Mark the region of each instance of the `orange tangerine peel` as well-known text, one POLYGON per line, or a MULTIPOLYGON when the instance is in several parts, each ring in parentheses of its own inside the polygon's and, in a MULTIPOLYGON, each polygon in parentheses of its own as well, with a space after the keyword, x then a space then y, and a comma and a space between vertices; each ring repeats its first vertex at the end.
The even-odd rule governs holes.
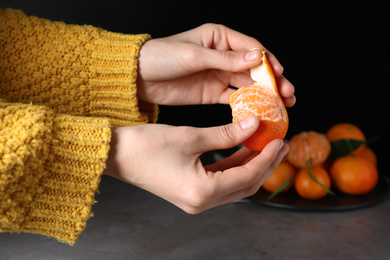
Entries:
POLYGON ((233 122, 241 121, 251 115, 256 115, 260 120, 260 126, 252 136, 242 143, 251 150, 260 151, 271 141, 278 138, 283 139, 287 132, 289 120, 286 109, 278 91, 273 71, 268 61, 267 56, 265 51, 259 48, 263 53, 263 61, 258 65, 254 67, 250 70, 251 77, 255 82, 251 85, 240 88, 229 96, 229 103, 232 109, 233 122))

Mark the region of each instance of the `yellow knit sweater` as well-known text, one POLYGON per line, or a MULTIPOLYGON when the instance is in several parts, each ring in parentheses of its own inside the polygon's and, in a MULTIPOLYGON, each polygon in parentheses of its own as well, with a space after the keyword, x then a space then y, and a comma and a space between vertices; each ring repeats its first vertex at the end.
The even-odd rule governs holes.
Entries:
POLYGON ((0 232, 31 232, 52 236, 63 242, 73 244, 85 228, 87 219, 92 215, 91 209, 108 154, 112 126, 136 125, 157 121, 157 106, 138 100, 136 87, 138 55, 141 45, 149 39, 150 35, 126 35, 110 32, 90 26, 67 25, 60 22, 53 22, 35 17, 29 17, 20 11, 10 9, 0 10, 0 232))

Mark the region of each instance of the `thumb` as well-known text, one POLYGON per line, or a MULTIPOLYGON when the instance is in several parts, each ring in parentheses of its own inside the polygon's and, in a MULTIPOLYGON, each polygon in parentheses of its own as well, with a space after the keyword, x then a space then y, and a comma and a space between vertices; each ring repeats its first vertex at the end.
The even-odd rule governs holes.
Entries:
POLYGON ((263 54, 259 48, 255 48, 247 51, 224 51, 208 49, 209 53, 207 55, 203 55, 207 58, 203 61, 205 61, 207 69, 211 68, 234 72, 238 72, 246 70, 251 68, 257 65, 261 62, 263 54))
POLYGON ((241 121, 222 126, 206 128, 200 129, 198 141, 196 146, 199 148, 197 152, 204 152, 213 150, 226 149, 233 147, 241 143, 247 139, 256 131, 258 127, 260 122, 257 116, 252 115, 241 121))

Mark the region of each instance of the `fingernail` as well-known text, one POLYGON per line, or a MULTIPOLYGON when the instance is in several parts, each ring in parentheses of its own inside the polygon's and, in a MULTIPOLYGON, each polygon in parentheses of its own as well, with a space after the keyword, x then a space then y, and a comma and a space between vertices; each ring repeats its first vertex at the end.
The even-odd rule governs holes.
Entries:
POLYGON ((282 141, 279 148, 279 151, 283 149, 283 147, 286 148, 282 151, 283 155, 282 153, 283 158, 288 152, 289 150, 289 148, 288 144, 286 144, 282 141))
POLYGON ((284 145, 283 139, 282 141, 281 139, 279 146, 279 150, 281 150, 284 145))
POLYGON ((255 124, 254 116, 250 116, 248 117, 243 120, 242 120, 239 122, 242 129, 247 129, 251 127, 255 124))
POLYGON ((249 50, 245 55, 244 59, 246 60, 244 61, 250 62, 256 60, 260 56, 261 52, 262 51, 258 48, 256 48, 249 50))

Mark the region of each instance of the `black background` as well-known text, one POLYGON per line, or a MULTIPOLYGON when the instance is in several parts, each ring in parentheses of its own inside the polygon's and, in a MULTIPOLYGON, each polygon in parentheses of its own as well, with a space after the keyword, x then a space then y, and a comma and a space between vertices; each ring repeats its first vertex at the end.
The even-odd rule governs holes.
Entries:
MULTIPOLYGON (((227 1, 223 2, 183 1, 77 1, 73 0, 49 1, 14 0, 10 1, 0 0, 0 8, 10 7, 22 9, 25 13, 53 20, 76 24, 89 24, 115 32, 128 33, 149 33, 154 38, 167 36, 191 29, 207 22, 220 23, 256 38, 279 59, 285 70, 284 75, 295 85, 297 101, 295 106, 288 109, 290 125, 287 138, 302 131, 311 130, 325 132, 332 125, 341 122, 349 122, 357 125, 362 129, 379 159, 379 169, 382 174, 389 174, 388 154, 389 110, 387 105, 389 93, 389 21, 384 13, 388 6, 372 5, 352 5, 332 6, 317 4, 297 4, 292 1, 282 4, 277 1, 227 1)), ((159 123, 204 127, 225 124, 231 122, 231 111, 228 105, 206 105, 208 106, 160 107, 159 123)))

